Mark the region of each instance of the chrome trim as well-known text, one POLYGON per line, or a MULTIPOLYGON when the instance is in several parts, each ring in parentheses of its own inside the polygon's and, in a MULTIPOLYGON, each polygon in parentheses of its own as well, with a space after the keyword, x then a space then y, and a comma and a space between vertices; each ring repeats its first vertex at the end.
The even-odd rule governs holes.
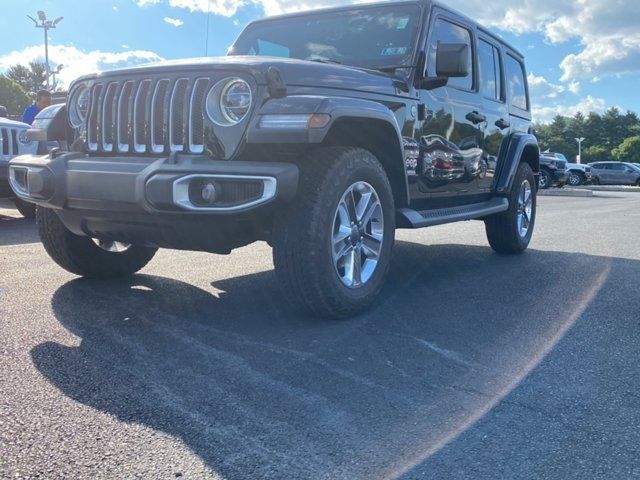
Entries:
MULTIPOLYGON (((161 84, 166 84, 168 87, 169 79, 159 79, 156 84, 152 97, 151 103, 150 122, 150 139, 151 149, 153 153, 162 153, 165 148, 165 142, 163 137, 163 143, 157 143, 155 137, 155 117, 156 97, 160 88, 161 84)), ((162 119, 164 122, 164 102, 166 98, 167 91, 165 90, 164 94, 164 98, 162 100, 162 119)))
MULTIPOLYGON (((206 82, 207 86, 210 82, 210 79, 202 77, 195 80, 193 84, 189 106, 189 121, 188 125, 189 143, 189 151, 192 153, 202 153, 204 150, 204 139, 201 139, 203 143, 197 143, 194 141, 193 128, 192 128, 194 116, 194 102, 199 82, 206 82)), ((204 127, 204 122, 205 108, 204 103, 206 100, 206 86, 203 97, 202 113, 203 121, 203 129, 204 127)))
POLYGON ((103 83, 97 83, 91 89, 90 104, 90 108, 88 112, 87 125, 87 146, 89 151, 98 151, 98 112, 98 108, 100 97, 104 87, 103 83), (95 141, 92 141, 92 137, 95 133, 95 141), (94 115, 94 109, 95 111, 95 118, 94 115))
MULTIPOLYGON (((169 115, 169 148, 171 152, 175 151, 180 152, 184 151, 184 138, 182 144, 174 144, 173 141, 174 136, 173 127, 173 123, 174 116, 177 112, 174 112, 174 102, 175 94, 178 88, 178 85, 182 82, 186 82, 188 87, 189 79, 185 77, 176 79, 175 83, 174 83, 170 100, 169 115)), ((185 94, 186 92, 186 86, 185 88, 185 94)), ((183 120, 183 126, 184 124, 184 118, 183 120)), ((182 135, 184 136, 184 130, 182 135)))
POLYGON ((118 151, 125 153, 129 151, 131 138, 131 131, 130 127, 131 123, 131 119, 128 112, 133 91, 135 82, 131 80, 128 80, 123 83, 118 99, 117 116, 116 126, 117 128, 117 135, 118 151), (127 85, 131 85, 126 101, 127 115, 127 123, 126 127, 127 133, 127 143, 122 143, 121 129, 122 125, 121 125, 123 102, 125 98, 124 94, 127 89, 127 85))
MULTIPOLYGON (((102 144, 102 150, 105 152, 111 152, 113 149, 113 140, 110 144, 106 142, 106 134, 107 112, 107 101, 111 95, 111 91, 117 89, 118 85, 116 82, 111 82, 106 85, 104 97, 102 103, 102 118, 101 122, 102 144)), ((111 100, 110 114, 111 118, 111 126, 112 130, 115 126, 115 123, 113 121, 113 101, 115 97, 115 91, 111 100)), ((113 139, 113 131, 112 133, 112 141, 113 139)))
MULTIPOLYGON (((146 79, 141 81, 138 87, 135 98, 134 102, 133 119, 133 135, 134 151, 138 153, 144 153, 146 150, 146 139, 144 144, 138 143, 138 103, 140 99, 139 97, 144 85, 151 85, 151 79, 146 79)), ((143 119, 146 126, 146 103, 144 107, 143 119)), ((145 96, 145 103, 149 93, 147 88, 145 96)))
POLYGON ((266 176, 230 175, 214 174, 192 174, 179 178, 173 182, 173 203, 178 206, 187 210, 195 211, 214 212, 230 212, 239 210, 264 203, 276 196, 277 186, 277 178, 266 176), (189 181, 195 178, 201 179, 205 178, 227 180, 238 180, 263 181, 263 192, 261 197, 246 203, 229 207, 200 207, 193 204, 189 198, 189 181))

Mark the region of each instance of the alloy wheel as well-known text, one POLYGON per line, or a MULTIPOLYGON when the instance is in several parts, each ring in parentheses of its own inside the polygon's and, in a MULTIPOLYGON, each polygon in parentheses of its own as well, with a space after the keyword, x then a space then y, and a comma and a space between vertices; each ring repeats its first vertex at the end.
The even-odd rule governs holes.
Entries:
POLYGON ((517 212, 517 216, 516 216, 518 232, 521 238, 525 238, 528 234, 532 219, 533 205, 533 194, 531 185, 526 178, 521 185, 518 197, 517 212))
POLYGON ((569 184, 573 186, 577 186, 580 185, 581 181, 581 179, 579 175, 575 174, 571 174, 569 177, 569 184))
POLYGON ((340 201, 335 212, 331 240, 333 261, 335 270, 342 283, 349 288, 357 288, 367 283, 372 277, 378 264, 382 250, 384 231, 384 223, 382 207, 378 194, 372 186, 365 182, 356 182, 347 188, 340 201))
POLYGON ((97 239, 93 238, 93 242, 100 248, 108 252, 115 253, 123 253, 131 248, 131 244, 116 241, 106 240, 97 239))

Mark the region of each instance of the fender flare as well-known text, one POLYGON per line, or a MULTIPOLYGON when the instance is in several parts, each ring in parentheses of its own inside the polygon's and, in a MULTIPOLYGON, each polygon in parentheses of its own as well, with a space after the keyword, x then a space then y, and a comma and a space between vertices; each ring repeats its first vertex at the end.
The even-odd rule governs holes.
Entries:
POLYGON ((409 203, 409 190, 405 164, 405 151, 403 139, 398 122, 392 110, 383 104, 375 101, 346 97, 342 97, 307 95, 292 95, 287 97, 270 99, 260 107, 253 117, 247 130, 246 139, 247 144, 280 144, 317 145, 322 143, 335 125, 342 120, 374 120, 378 122, 383 122, 391 128, 398 147, 398 161, 395 159, 387 161, 380 159, 385 168, 389 167, 393 173, 388 170, 392 184, 396 186, 400 195, 398 204, 409 203), (294 127, 272 128, 265 129, 260 127, 260 119, 266 115, 311 115, 313 114, 328 114, 330 118, 329 123, 322 128, 294 127))
POLYGON ((535 135, 520 132, 516 132, 509 135, 502 144, 500 149, 495 177, 496 177, 494 189, 496 193, 504 195, 508 194, 511 190, 518 166, 527 152, 533 151, 533 157, 528 159, 537 178, 540 170, 539 157, 539 147, 535 135))
POLYGON ((364 119, 373 119, 387 122, 392 126, 398 138, 399 145, 402 145, 400 130, 396 118, 390 109, 378 102, 368 100, 345 97, 317 96, 307 95, 297 95, 281 98, 271 99, 261 106, 254 116, 247 131, 247 143, 252 144, 294 143, 313 144, 321 143, 337 120, 346 117, 364 119), (265 115, 279 115, 298 115, 327 114, 331 117, 329 123, 322 128, 294 127, 273 128, 265 129, 260 127, 260 120, 265 115))

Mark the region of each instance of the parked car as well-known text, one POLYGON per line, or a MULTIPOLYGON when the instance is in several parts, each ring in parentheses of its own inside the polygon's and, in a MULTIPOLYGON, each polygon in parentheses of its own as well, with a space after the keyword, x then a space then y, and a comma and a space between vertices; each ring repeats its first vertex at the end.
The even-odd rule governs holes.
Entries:
POLYGON ((592 169, 589 165, 572 163, 568 163, 566 168, 568 176, 567 184, 571 186, 578 186, 592 183, 592 169))
POLYGON ((563 154, 559 153, 544 152, 540 154, 540 174, 539 187, 542 189, 546 189, 553 186, 562 187, 567 183, 569 176, 567 169, 568 162, 566 158, 563 154))
POLYGON ((27 140, 26 132, 31 127, 27 124, 11 120, 7 118, 0 118, 0 198, 10 198, 20 213, 27 218, 35 218, 35 204, 34 204, 16 196, 9 185, 9 161, 20 154, 36 153, 38 143, 27 140))
POLYGON ((225 57, 170 62, 79 77, 70 87, 67 119, 55 119, 41 127, 52 141, 54 129, 70 128, 69 152, 52 151, 48 156, 26 155, 12 161, 13 188, 22 198, 37 202, 39 230, 46 251, 62 268, 86 277, 128 277, 148 263, 160 247, 225 253, 258 240, 266 240, 273 248, 275 269, 288 299, 322 317, 345 317, 361 311, 375 301, 389 269, 396 228, 418 228, 472 219, 484 221, 490 246, 499 253, 520 253, 528 247, 535 226, 539 148, 531 130, 531 112, 524 58, 516 49, 463 15, 431 1, 357 5, 259 20, 246 27, 225 57))
POLYGON ((596 162, 588 164, 592 167, 593 183, 599 185, 635 185, 640 186, 640 168, 631 163, 612 161, 605 162, 596 162))

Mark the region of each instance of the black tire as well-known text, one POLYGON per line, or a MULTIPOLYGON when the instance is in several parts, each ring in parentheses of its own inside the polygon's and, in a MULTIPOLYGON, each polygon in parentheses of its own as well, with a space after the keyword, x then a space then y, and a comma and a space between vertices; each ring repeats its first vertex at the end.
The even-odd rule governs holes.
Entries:
POLYGON ((14 198, 13 202, 16 208, 23 217, 29 219, 34 219, 36 216, 36 205, 32 203, 23 200, 19 198, 14 198))
POLYGON ((552 181, 552 179, 551 174, 547 171, 543 169, 542 168, 540 172, 539 183, 539 188, 543 190, 550 188, 552 181))
POLYGON ((156 248, 133 246, 122 252, 109 252, 99 247, 91 238, 74 234, 66 228, 53 210, 40 207, 37 211, 36 217, 41 240, 45 249, 49 255, 60 267, 74 274, 89 278, 109 278, 128 277, 141 269, 152 259, 156 252, 156 248))
MULTIPOLYGON (((284 294, 290 302, 309 311, 316 316, 324 318, 342 318, 352 316, 369 307, 375 300, 388 272, 395 231, 395 208, 391 187, 385 171, 374 155, 364 149, 343 147, 332 147, 315 150, 301 163, 300 194, 294 203, 276 219, 273 235, 273 255, 276 274, 280 281, 284 294), (378 197, 383 224, 381 230, 383 235, 377 265, 368 280, 354 287, 345 286, 339 275, 338 268, 334 263, 334 253, 332 241, 338 206, 347 190, 360 182, 366 182, 367 186, 372 187, 378 197)), ((351 237, 345 238, 345 245, 358 240, 351 237)))
POLYGON ((595 177, 593 177, 592 180, 592 185, 596 186, 601 185, 599 178, 595 177))
POLYGON ((575 172, 571 172, 568 177, 567 184, 571 186, 578 186, 582 185, 585 181, 585 177, 580 173, 575 172))
POLYGON ((533 171, 527 163, 521 163, 518 168, 509 197, 509 210, 492 216, 485 220, 486 232, 489 243, 494 251, 505 254, 515 254, 523 252, 529 245, 535 225, 537 200, 533 171), (530 221, 527 232, 524 236, 520 233, 518 223, 519 203, 518 199, 525 180, 531 187, 531 212, 530 221))

